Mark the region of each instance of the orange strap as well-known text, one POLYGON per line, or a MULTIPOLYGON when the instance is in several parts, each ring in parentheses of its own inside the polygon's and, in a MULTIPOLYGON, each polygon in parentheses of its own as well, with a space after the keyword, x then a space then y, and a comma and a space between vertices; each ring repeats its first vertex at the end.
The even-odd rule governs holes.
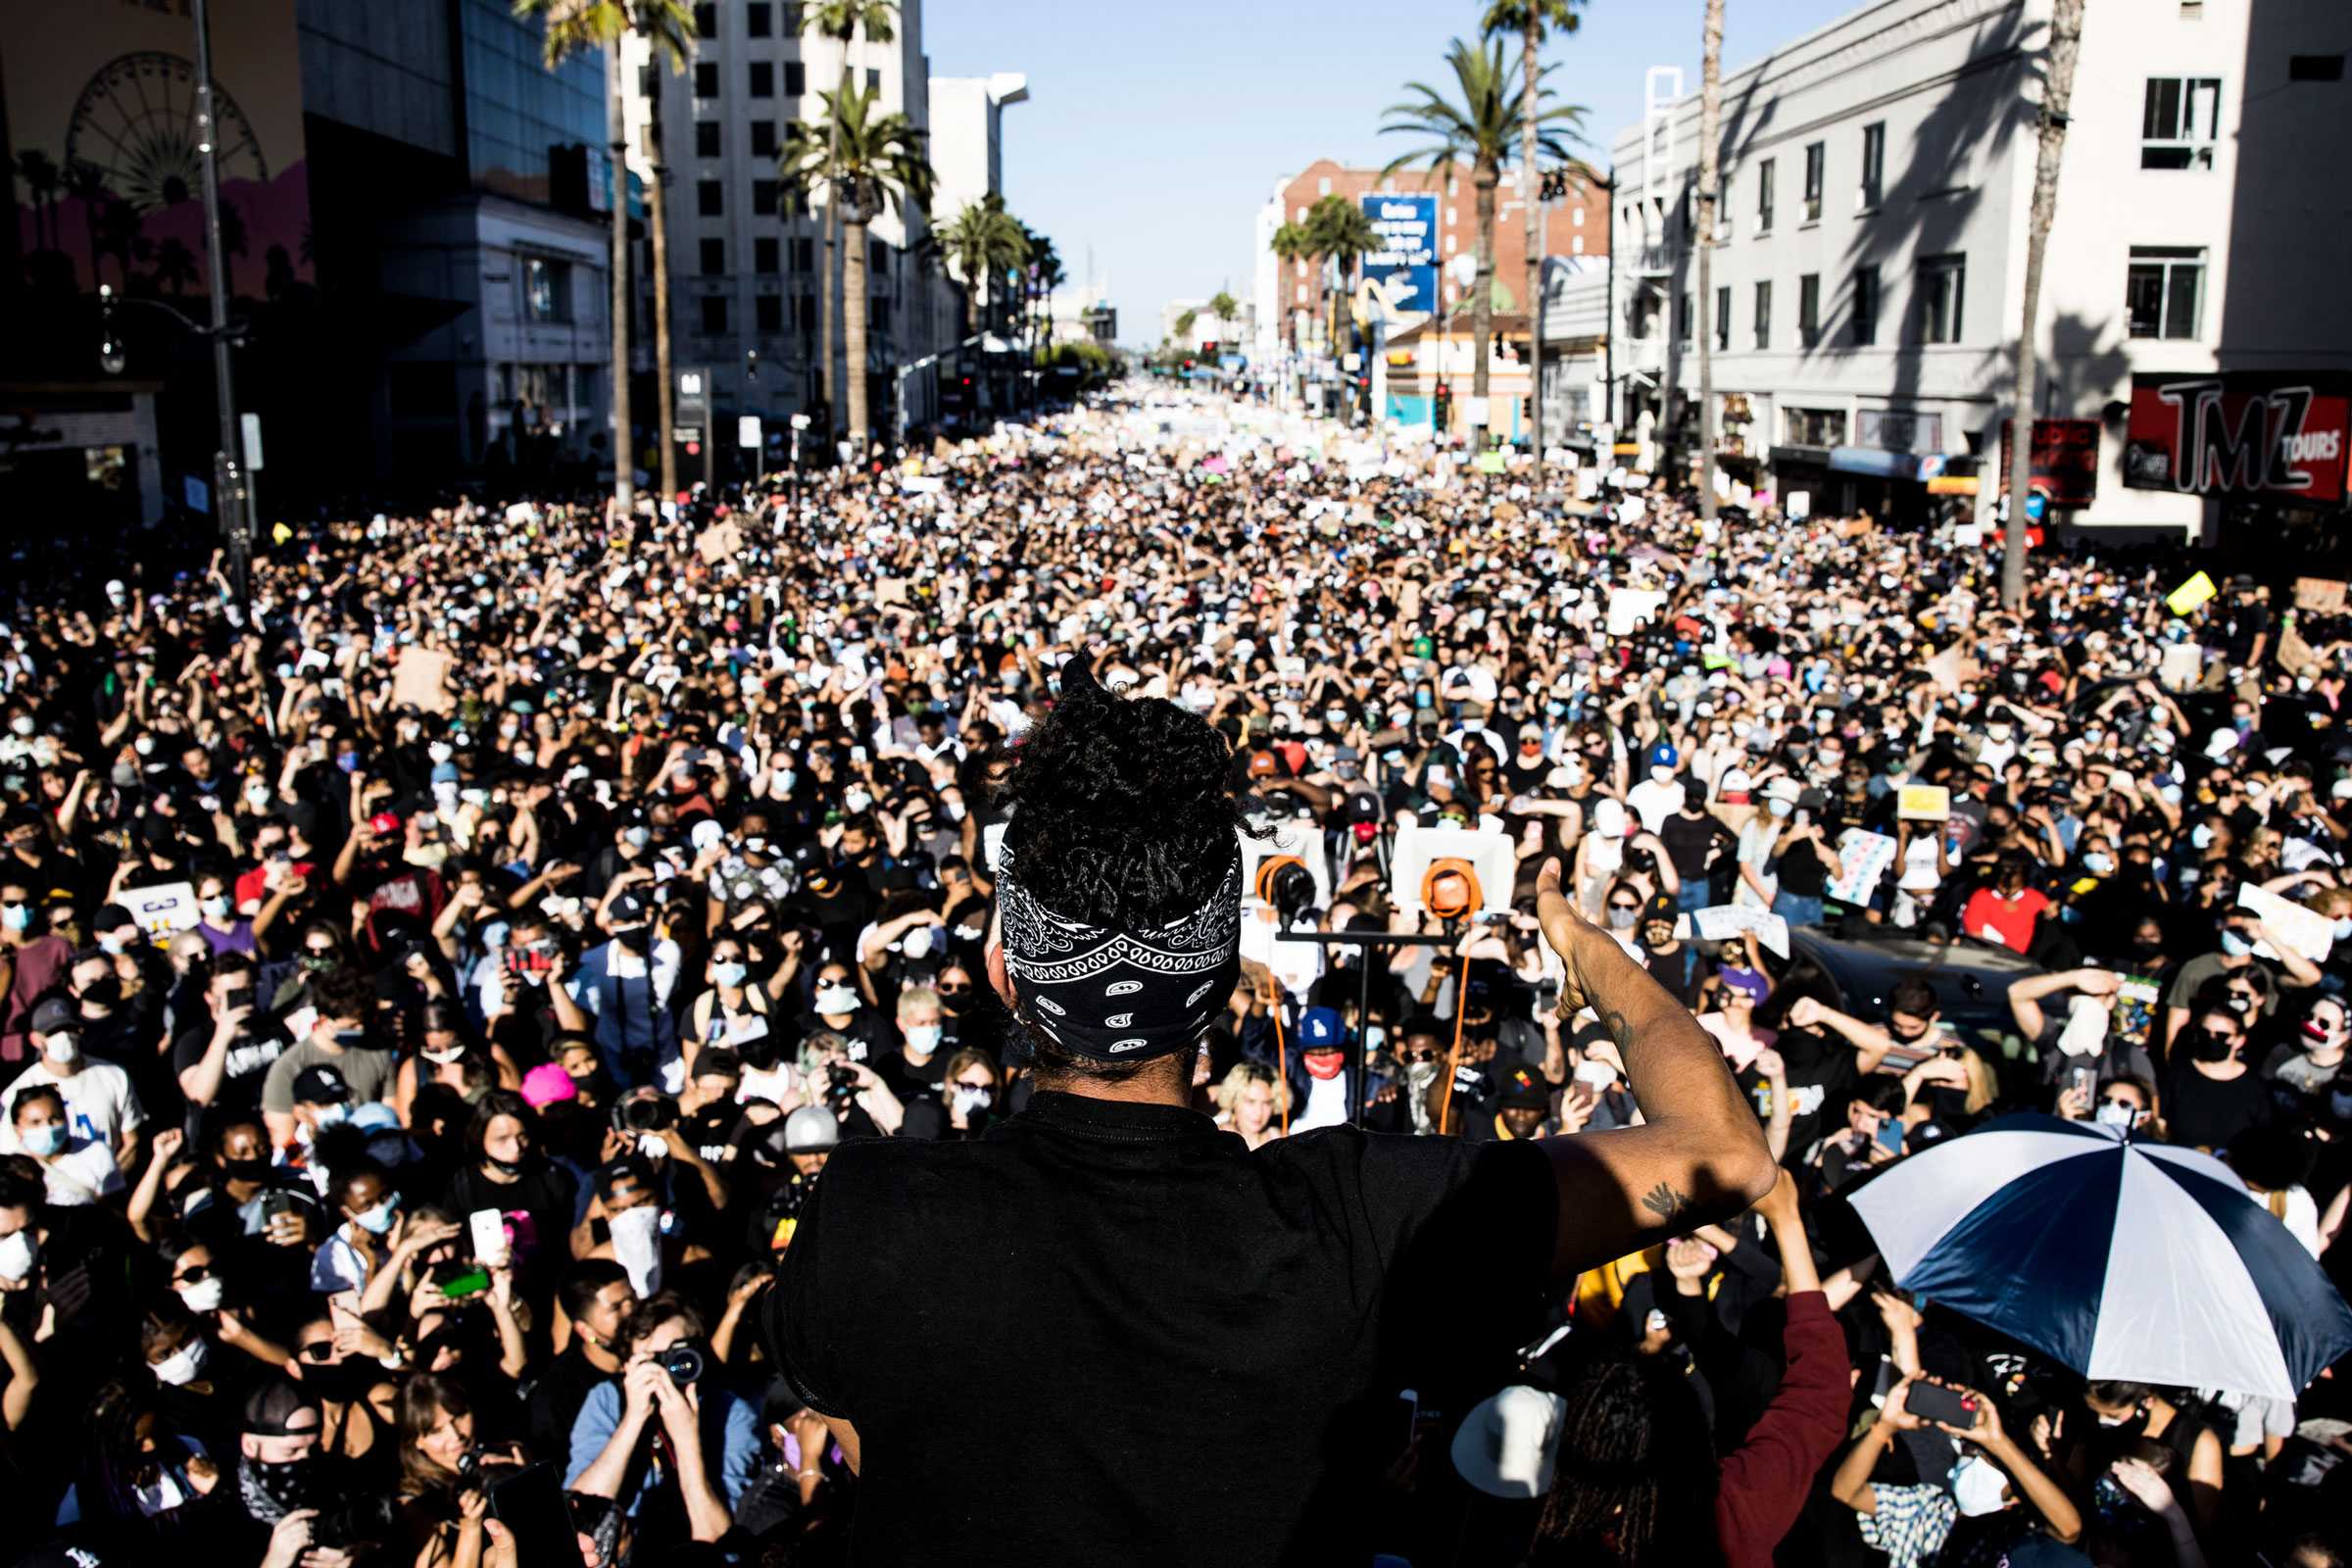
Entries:
POLYGON ((1289 1084, 1287 1074, 1287 1047, 1282 1022, 1282 1002, 1280 985, 1277 981, 1276 995, 1272 1004, 1272 1012, 1278 1047, 1278 1070, 1280 1074, 1277 1098, 1281 1120, 1282 1136, 1288 1137, 1290 1129, 1289 1084))
POLYGON ((1469 958, 1466 953, 1463 956, 1455 997, 1456 1026, 1448 1060, 1448 1069, 1442 1094, 1438 1131, 1440 1137, 1447 1134, 1454 1079, 1457 1070, 1466 1020, 1466 981, 1469 958))

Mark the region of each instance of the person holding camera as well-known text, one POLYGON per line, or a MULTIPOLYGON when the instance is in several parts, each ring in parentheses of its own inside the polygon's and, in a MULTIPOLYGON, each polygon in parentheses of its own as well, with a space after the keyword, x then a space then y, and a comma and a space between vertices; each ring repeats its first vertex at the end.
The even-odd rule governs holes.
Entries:
POLYGON ((480 1568, 487 1540, 484 1526, 488 1511, 485 1483, 498 1473, 518 1470, 529 1460, 519 1444, 483 1442, 478 1431, 474 1401, 459 1379, 421 1372, 408 1379, 398 1400, 399 1513, 395 1529, 405 1559, 419 1568, 480 1568))
POLYGON ((750 1405, 705 1375, 714 1369, 700 1314, 675 1293, 661 1292, 640 1302, 620 1331, 625 1361, 619 1376, 591 1390, 572 1426, 565 1483, 572 1492, 609 1499, 635 1523, 636 1555, 654 1561, 664 1543, 715 1541, 730 1528, 734 1511, 757 1477, 761 1444, 758 1414, 750 1405))

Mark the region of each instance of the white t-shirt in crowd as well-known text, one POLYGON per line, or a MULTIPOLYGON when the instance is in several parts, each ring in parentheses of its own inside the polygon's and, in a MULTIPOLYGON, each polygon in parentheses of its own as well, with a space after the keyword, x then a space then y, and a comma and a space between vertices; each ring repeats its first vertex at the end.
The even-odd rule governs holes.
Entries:
POLYGON ((46 1059, 36 1061, 18 1076, 8 1088, 5 1106, 0 1106, 0 1152, 22 1152, 15 1131, 14 1109, 17 1097, 39 1084, 56 1087, 65 1101, 71 1134, 102 1145, 112 1154, 121 1148, 123 1135, 142 1126, 147 1119, 125 1070, 114 1064, 85 1058, 71 1078, 59 1078, 46 1059))
POLYGON ((104 1145, 85 1139, 70 1139, 65 1154, 43 1166, 47 1202, 56 1206, 90 1205, 122 1190, 123 1183, 116 1158, 104 1145))
POLYGON ((1291 1129, 1295 1134, 1320 1127, 1343 1125, 1348 1120, 1349 1107, 1346 1073, 1328 1079, 1310 1078, 1306 1103, 1302 1112, 1292 1119, 1291 1129))

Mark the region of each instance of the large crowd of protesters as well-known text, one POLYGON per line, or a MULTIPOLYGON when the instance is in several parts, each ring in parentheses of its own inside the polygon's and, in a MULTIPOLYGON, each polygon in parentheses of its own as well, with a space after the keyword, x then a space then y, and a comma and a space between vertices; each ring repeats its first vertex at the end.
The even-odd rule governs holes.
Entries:
MULTIPOLYGON (((222 569, 24 587, 0 652, 0 1464, 12 1526, 0 1561, 467 1568, 516 1561, 490 1501, 503 1483, 548 1466, 591 1564, 839 1562, 858 1478, 760 1333, 760 1305, 839 1143, 983 1138, 1027 1102, 1023 1049, 988 974, 998 783, 1077 652, 1108 686, 1180 703, 1224 733, 1258 812, 1320 850, 1325 883, 1279 916, 1308 928, 1436 933, 1433 944, 1370 949, 1260 942, 1199 1054, 1197 1107, 1253 1149, 1355 1117, 1396 1136, 1506 1141, 1614 1129, 1642 1116, 1606 1032, 1556 1011, 1560 961, 1536 934, 1537 869, 1556 858, 1573 898, 1720 1040, 1787 1175, 1755 1212, 1584 1275, 1518 1375, 1561 1400, 1540 1480, 1508 1502, 1465 1468, 1464 1407, 1401 1406, 1395 1467, 1366 1485, 1396 1561, 1411 1563, 1856 1563, 2340 1564, 2352 1550, 2347 1400, 2325 1379, 2298 1400, 2085 1379, 1896 1287, 1847 1200, 1860 1183, 2006 1110, 2035 1109, 2214 1152, 2336 1278, 2352 1176, 2351 941, 2315 957, 2280 910, 2352 937, 2352 644, 2281 584, 2239 579, 2177 613, 2178 560, 2037 552, 2023 614, 1998 606, 1998 557, 1964 528, 1739 511, 1702 523, 1688 493, 1488 472, 1420 448, 1382 457, 1116 398, 1029 427, 618 514, 609 504, 500 496, 414 514, 288 525, 238 598, 222 569), (1512 913, 1444 929, 1398 909, 1392 852, 1402 820, 1499 830, 1517 854, 1512 913), (1925 1388, 1967 1390, 1973 1425, 1915 1412, 1925 1388)), ((1022 1481, 1011 1435, 934 1480, 941 1508, 1022 1481)), ((906 1373, 988 1352, 947 1328, 904 1349, 906 1373)), ((1467 1299, 1404 1334, 1464 1334, 1492 1305, 1467 1299)))

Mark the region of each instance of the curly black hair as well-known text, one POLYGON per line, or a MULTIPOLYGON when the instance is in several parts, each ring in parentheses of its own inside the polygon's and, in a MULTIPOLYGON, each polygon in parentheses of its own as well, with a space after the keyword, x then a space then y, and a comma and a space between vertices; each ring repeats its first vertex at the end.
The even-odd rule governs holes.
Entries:
POLYGON ((1019 747, 1000 800, 1012 810, 1004 847, 1010 872, 1049 909, 1101 926, 1131 930, 1159 925, 1193 912, 1218 891, 1238 852, 1236 835, 1244 820, 1226 743, 1202 718, 1162 698, 1118 698, 1100 686, 1082 658, 1064 666, 1061 700, 1019 747))

